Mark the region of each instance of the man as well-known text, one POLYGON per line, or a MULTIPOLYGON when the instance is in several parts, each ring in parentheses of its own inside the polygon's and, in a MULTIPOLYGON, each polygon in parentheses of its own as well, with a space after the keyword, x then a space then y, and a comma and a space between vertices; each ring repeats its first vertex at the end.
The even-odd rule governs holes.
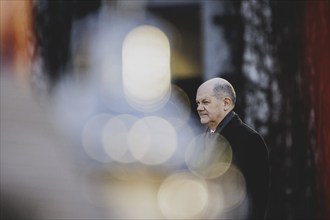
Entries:
POLYGON ((245 179, 249 208, 248 219, 264 219, 268 197, 269 175, 269 171, 268 150, 262 137, 254 130, 245 124, 233 110, 235 106, 236 96, 234 88, 227 80, 220 78, 214 78, 205 82, 198 88, 196 96, 197 110, 200 117, 200 122, 208 127, 206 132, 211 134, 215 132, 226 138, 231 145, 233 156, 232 162, 240 169, 245 179))

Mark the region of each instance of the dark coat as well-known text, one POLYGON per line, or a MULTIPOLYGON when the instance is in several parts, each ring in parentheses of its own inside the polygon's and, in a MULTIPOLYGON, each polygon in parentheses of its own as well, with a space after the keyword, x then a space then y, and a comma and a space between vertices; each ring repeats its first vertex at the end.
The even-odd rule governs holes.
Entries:
POLYGON ((233 117, 221 131, 216 131, 228 140, 232 148, 233 156, 233 163, 241 170, 246 182, 246 188, 249 201, 249 212, 248 219, 264 219, 267 206, 269 182, 269 155, 267 147, 262 137, 254 130, 242 122, 242 121, 235 112, 233 117))

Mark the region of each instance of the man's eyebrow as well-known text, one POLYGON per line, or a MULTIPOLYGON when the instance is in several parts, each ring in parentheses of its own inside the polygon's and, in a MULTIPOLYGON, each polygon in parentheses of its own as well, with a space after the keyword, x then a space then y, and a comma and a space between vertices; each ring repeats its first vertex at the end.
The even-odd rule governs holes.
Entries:
POLYGON ((208 101, 208 98, 206 97, 200 99, 196 99, 196 102, 201 101, 208 101))

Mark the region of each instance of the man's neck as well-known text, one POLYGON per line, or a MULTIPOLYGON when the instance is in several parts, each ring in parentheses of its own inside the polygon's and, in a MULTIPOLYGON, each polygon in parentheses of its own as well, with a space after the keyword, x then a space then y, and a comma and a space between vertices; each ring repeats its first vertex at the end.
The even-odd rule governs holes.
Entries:
POLYGON ((214 131, 217 130, 218 132, 222 132, 221 131, 229 122, 233 117, 234 115, 234 111, 232 110, 231 109, 215 128, 210 128, 211 132, 213 129, 214 131))

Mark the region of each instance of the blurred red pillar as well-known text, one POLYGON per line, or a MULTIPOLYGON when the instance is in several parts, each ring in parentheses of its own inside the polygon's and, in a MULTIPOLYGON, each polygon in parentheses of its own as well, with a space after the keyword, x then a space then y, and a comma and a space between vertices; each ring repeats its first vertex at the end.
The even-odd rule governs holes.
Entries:
POLYGON ((325 219, 330 219, 330 122, 330 91, 329 87, 330 79, 330 8, 330 1, 326 0, 311 0, 306 2, 304 9, 304 46, 305 50, 304 57, 304 74, 306 82, 307 88, 304 88, 309 99, 310 108, 314 113, 310 115, 310 120, 312 124, 314 139, 315 140, 313 144, 315 155, 318 189, 321 196, 322 202, 325 205, 323 214, 325 219))

